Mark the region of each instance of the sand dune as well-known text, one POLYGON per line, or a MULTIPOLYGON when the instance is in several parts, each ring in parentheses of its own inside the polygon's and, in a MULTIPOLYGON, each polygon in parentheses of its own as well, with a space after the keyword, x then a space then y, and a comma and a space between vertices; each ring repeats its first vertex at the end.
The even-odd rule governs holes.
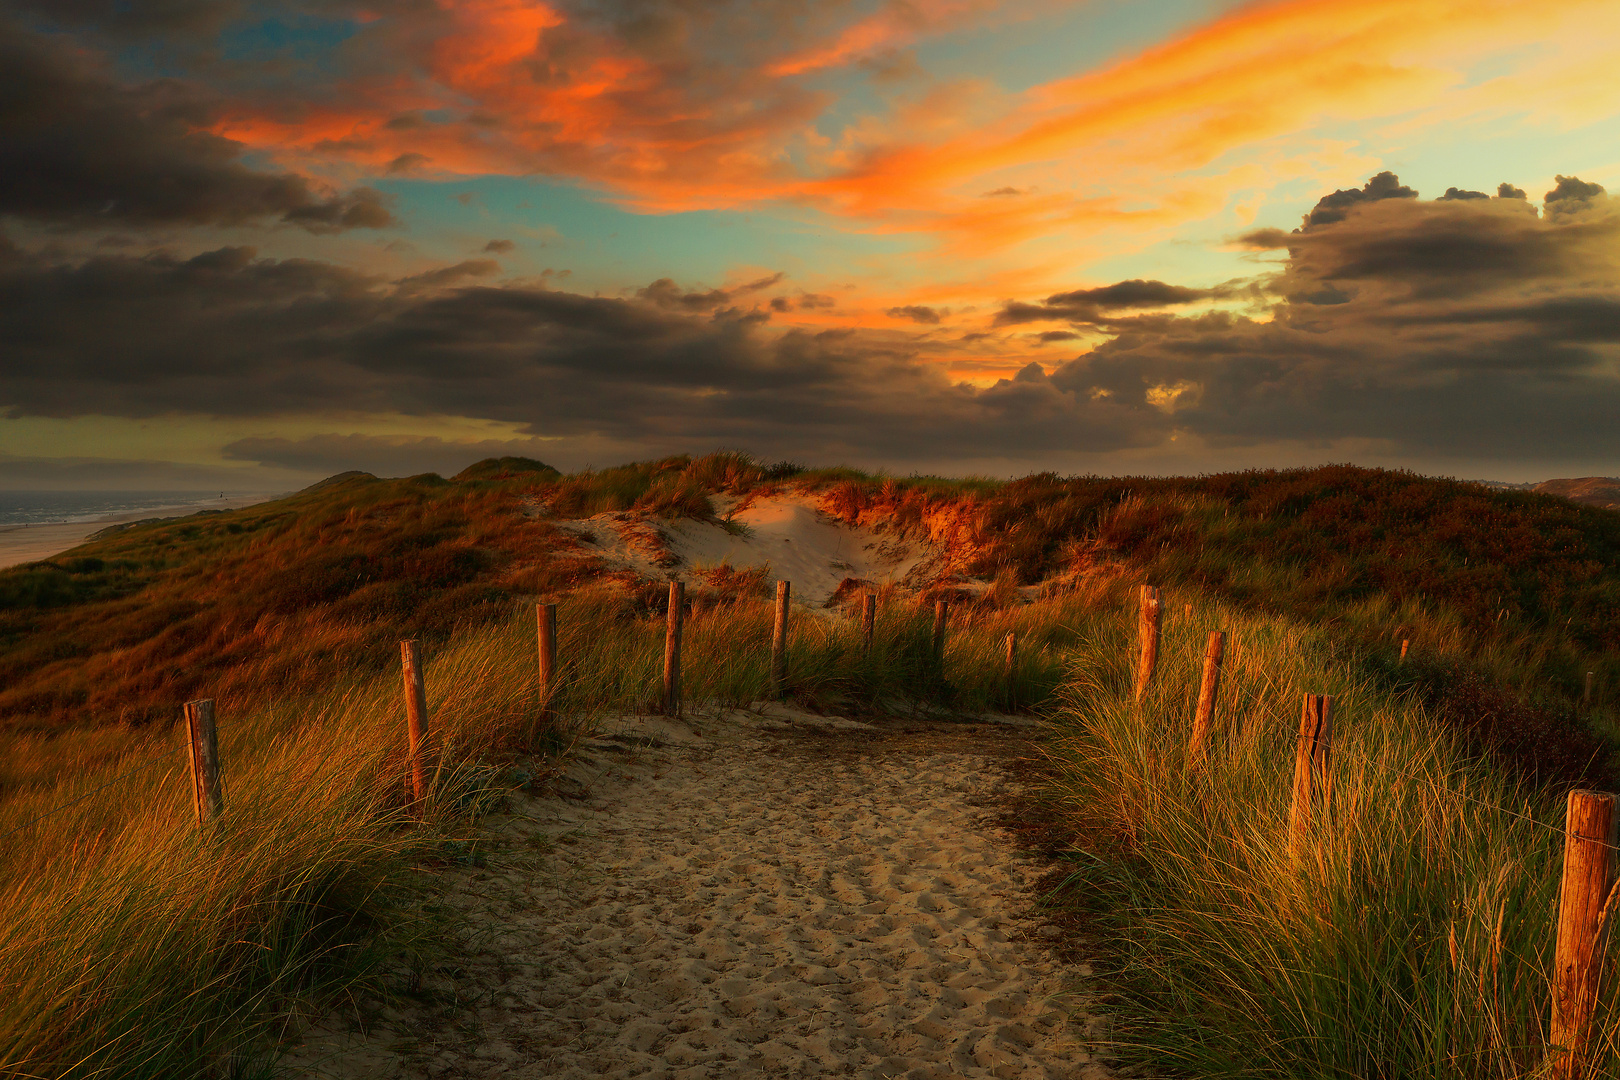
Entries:
POLYGON ((1082 1010, 1089 970, 1061 964, 1038 941, 1030 886, 1041 870, 986 821, 985 805, 1007 793, 1009 781, 995 764, 1015 734, 949 724, 930 734, 878 738, 861 723, 824 720, 774 705, 762 713, 732 713, 693 724, 639 721, 624 734, 663 742, 649 747, 594 740, 564 797, 527 798, 488 831, 507 846, 485 871, 456 872, 449 897, 473 929, 463 954, 429 980, 439 1003, 391 1011, 365 1034, 314 1031, 288 1062, 300 1076, 345 1078, 507 1077, 608 1078, 651 1077, 1099 1077, 1108 1075, 1094 1045, 1103 1024, 1082 1010))
POLYGON ((595 550, 606 562, 649 578, 676 576, 692 582, 696 570, 727 564, 737 568, 769 567, 769 580, 791 580, 797 600, 809 604, 825 604, 846 577, 880 584, 909 582, 939 560, 939 553, 925 541, 900 541, 867 528, 848 526, 817 510, 813 496, 784 495, 747 501, 730 512, 726 519, 732 527, 687 518, 654 521, 632 513, 608 513, 562 525, 580 535, 589 537, 595 550))

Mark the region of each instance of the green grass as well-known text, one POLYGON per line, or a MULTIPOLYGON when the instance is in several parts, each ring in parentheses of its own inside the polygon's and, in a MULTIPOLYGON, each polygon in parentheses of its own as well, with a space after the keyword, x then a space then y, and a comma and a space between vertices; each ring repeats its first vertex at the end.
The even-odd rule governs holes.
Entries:
MULTIPOLYGON (((173 1077, 243 1070, 269 1052, 287 1015, 360 993, 397 992, 412 958, 433 936, 420 887, 451 841, 457 852, 475 814, 503 791, 555 764, 580 733, 609 713, 647 709, 660 690, 664 619, 641 611, 623 593, 588 590, 562 600, 559 611, 560 721, 544 723, 539 710, 534 611, 528 604, 500 623, 468 629, 425 653, 426 685, 434 738, 441 749, 433 796, 424 808, 406 805, 402 695, 396 672, 361 676, 327 690, 219 716, 225 815, 200 836, 188 801, 188 780, 177 737, 153 736, 110 761, 19 792, 0 805, 0 833, 8 833, 0 881, 0 1075, 173 1077)), ((796 611, 792 624, 787 694, 803 701, 977 710, 1004 703, 1006 680, 997 649, 1009 628, 1025 635, 1017 695, 1030 703, 1056 688, 1080 599, 981 616, 953 628, 943 682, 928 658, 932 613, 895 600, 883 606, 872 654, 862 656, 856 622, 796 611)), ((683 648, 685 698, 699 708, 750 703, 767 695, 770 605, 747 599, 691 619, 683 648)))
MULTIPOLYGON (((1412 694, 1393 693, 1327 633, 1286 618, 1210 604, 1188 619, 1168 619, 1158 678, 1140 707, 1130 702, 1131 619, 1124 613, 1092 620, 1074 662, 1052 752, 1054 790, 1077 837, 1068 897, 1088 899, 1117 937, 1120 986, 1128 992, 1124 1038, 1153 1066, 1202 1077, 1529 1077, 1545 1063, 1552 945, 1562 847, 1559 793, 1525 787, 1503 768, 1468 753, 1452 727, 1427 714, 1412 694), (1331 812, 1313 828, 1304 856, 1291 859, 1287 841, 1289 794, 1302 694, 1335 695, 1331 812), (1217 627, 1230 633, 1212 749, 1206 768, 1190 762, 1186 751, 1205 637, 1217 627)), ((1612 959, 1601 1011, 1597 1076, 1620 1070, 1620 1025, 1612 959)))

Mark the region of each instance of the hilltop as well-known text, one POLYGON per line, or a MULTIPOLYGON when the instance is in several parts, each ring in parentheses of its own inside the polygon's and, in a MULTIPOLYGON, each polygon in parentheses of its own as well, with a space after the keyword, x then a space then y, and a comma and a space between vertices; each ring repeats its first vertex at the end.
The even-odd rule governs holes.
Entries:
POLYGON ((205 695, 245 704, 392 663, 393 642, 407 636, 435 637, 505 616, 520 599, 556 597, 587 586, 620 590, 648 613, 660 604, 661 578, 686 578, 700 603, 762 593, 776 576, 794 579, 800 599, 835 608, 859 589, 885 587, 927 602, 944 597, 975 611, 1019 603, 1104 573, 1318 621, 1363 647, 1391 648, 1405 637, 1422 653, 1468 656, 1541 694, 1574 695, 1586 670, 1620 677, 1620 513, 1549 495, 1349 466, 1175 478, 1027 477, 1009 482, 880 476, 718 455, 673 458, 569 475, 530 459, 490 459, 447 479, 431 474, 394 480, 344 473, 284 499, 230 512, 133 525, 54 558, 0 573, 0 724, 15 731, 171 722, 184 699, 205 695))

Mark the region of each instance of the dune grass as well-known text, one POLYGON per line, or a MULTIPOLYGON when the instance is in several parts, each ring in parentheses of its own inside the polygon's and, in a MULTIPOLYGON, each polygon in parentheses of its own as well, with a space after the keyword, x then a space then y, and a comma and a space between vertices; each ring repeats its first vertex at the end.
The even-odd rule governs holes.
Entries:
MULTIPOLYGON (((1121 986, 1129 991, 1122 1030, 1135 1053, 1161 1067, 1200 1077, 1530 1077, 1544 1066, 1563 807, 1558 792, 1524 786, 1510 771, 1466 751, 1453 727, 1426 713, 1412 694, 1394 693, 1320 629, 1219 604, 1167 620, 1158 678, 1141 706, 1131 702, 1129 615, 1093 619, 1074 661, 1052 751, 1055 792, 1078 837, 1065 895, 1093 907, 1117 935, 1121 986), (1303 857, 1290 858, 1286 837, 1289 794, 1302 694, 1335 695, 1331 811, 1315 825, 1303 857), (1186 751, 1205 636, 1217 627, 1230 633, 1212 749, 1206 767, 1190 761, 1186 751)), ((1620 1071, 1620 1016, 1611 960, 1591 1076, 1620 1071)))
MULTIPOLYGON (((426 868, 470 855, 470 823, 482 808, 555 766, 572 741, 607 714, 646 710, 661 688, 663 618, 640 609, 620 591, 586 590, 561 601, 559 719, 546 723, 539 712, 534 609, 525 603, 501 623, 470 628, 426 652, 426 681, 438 766, 427 805, 407 805, 401 694, 397 673, 361 674, 326 690, 219 716, 225 814, 202 835, 194 824, 178 737, 172 734, 0 802, 0 987, 0 1075, 52 1077, 254 1075, 290 1017, 352 994, 399 992, 438 936, 426 868)), ((929 658, 932 612, 890 597, 878 621, 875 648, 863 657, 856 620, 795 611, 790 638, 789 697, 850 707, 982 709, 1002 705, 1008 690, 1000 645, 1008 629, 1023 634, 1018 699, 1033 704, 1058 686, 1079 600, 976 616, 953 625, 943 680, 929 658)), ((767 696, 770 611, 767 601, 747 599, 708 610, 690 621, 683 651, 685 696, 695 709, 747 704, 767 696)))

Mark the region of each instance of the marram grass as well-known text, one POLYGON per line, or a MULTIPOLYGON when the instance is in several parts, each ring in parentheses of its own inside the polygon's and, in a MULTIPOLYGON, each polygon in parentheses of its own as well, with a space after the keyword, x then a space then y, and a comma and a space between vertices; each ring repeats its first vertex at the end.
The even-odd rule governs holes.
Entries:
MULTIPOLYGON (((575 738, 605 714, 647 710, 660 693, 664 619, 640 613, 619 593, 577 593, 559 606, 559 721, 541 721, 534 612, 524 604, 507 623, 473 629, 425 652, 426 687, 438 763, 428 804, 411 808, 405 800, 404 726, 399 669, 355 679, 331 672, 329 690, 219 717, 225 815, 202 835, 195 825, 178 733, 155 737, 114 759, 86 767, 71 735, 33 748, 35 776, 49 774, 48 754, 61 755, 58 782, 16 789, 0 808, 0 1077, 159 1077, 263 1074, 289 1024, 346 996, 395 990, 435 938, 429 869, 446 851, 462 853, 471 815, 521 777, 493 765, 528 756, 556 762, 575 738)), ((1021 635, 1017 698, 1032 705, 1056 688, 1087 596, 963 616, 952 626, 943 681, 929 658, 932 613, 898 601, 884 603, 872 653, 862 653, 857 619, 795 611, 790 638, 789 695, 861 707, 908 708, 921 702, 973 711, 1004 705, 1007 689, 1001 644, 1008 629, 1021 635)), ((749 704, 769 692, 770 603, 752 600, 702 613, 688 622, 683 653, 685 699, 696 707, 749 704)))
MULTIPOLYGON (((1454 737, 1412 702, 1383 692, 1330 650, 1321 634, 1286 619, 1209 606, 1191 618, 1167 616, 1158 677, 1141 706, 1130 701, 1132 646, 1129 615, 1097 627, 1092 647, 1076 651, 1052 752, 1059 795, 1082 837, 1074 881, 1091 880, 1121 943, 1121 981, 1131 990, 1121 1036, 1151 1065, 1198 1077, 1514 1078, 1541 1075, 1548 1059, 1549 982, 1562 851, 1562 799, 1516 787, 1504 771, 1467 755, 1454 737), (1288 853, 1288 803, 1302 697, 1307 692, 1334 695, 1331 809, 1314 824, 1301 856, 1288 853), (1190 761, 1186 750, 1207 634, 1217 628, 1229 633, 1218 711, 1207 765, 1190 761)), ((1620 1028, 1613 960, 1608 962, 1589 1076, 1620 1075, 1620 1028)))

